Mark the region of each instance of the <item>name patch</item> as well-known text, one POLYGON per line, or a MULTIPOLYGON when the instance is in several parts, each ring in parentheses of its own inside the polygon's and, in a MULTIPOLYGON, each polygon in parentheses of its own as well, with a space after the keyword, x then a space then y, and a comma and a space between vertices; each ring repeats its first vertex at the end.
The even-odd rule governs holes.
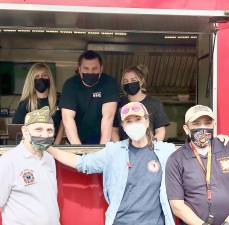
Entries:
POLYGON ((229 173, 229 159, 227 156, 226 158, 222 158, 218 161, 220 161, 221 168, 223 173, 229 173))

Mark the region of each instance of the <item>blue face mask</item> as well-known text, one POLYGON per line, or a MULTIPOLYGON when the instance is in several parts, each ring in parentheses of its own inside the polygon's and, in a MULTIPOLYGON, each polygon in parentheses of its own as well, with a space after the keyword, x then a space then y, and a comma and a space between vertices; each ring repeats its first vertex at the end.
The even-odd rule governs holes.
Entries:
POLYGON ((211 143, 213 136, 213 129, 209 128, 200 128, 196 129, 190 129, 191 136, 190 134, 191 141, 196 145, 196 146, 200 148, 204 148, 211 144, 211 143))

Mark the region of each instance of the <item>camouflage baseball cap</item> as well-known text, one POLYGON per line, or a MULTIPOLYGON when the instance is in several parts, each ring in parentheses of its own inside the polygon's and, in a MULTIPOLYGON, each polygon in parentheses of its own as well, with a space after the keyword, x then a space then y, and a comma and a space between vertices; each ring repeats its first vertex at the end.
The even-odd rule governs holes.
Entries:
POLYGON ((35 110, 26 114, 24 125, 26 125, 26 126, 31 124, 38 123, 46 123, 53 124, 53 120, 50 114, 50 111, 48 106, 46 106, 38 110, 35 110))

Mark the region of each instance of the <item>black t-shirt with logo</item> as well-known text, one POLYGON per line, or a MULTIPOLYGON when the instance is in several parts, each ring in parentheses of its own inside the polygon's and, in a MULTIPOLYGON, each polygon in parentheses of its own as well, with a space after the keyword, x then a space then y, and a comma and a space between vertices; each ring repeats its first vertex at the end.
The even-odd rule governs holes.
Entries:
POLYGON ((75 75, 67 80, 64 85, 60 101, 60 108, 70 109, 76 112, 75 119, 79 136, 82 143, 84 143, 84 140, 90 139, 94 139, 100 137, 101 126, 102 112, 102 104, 110 102, 117 102, 119 98, 119 93, 117 85, 114 79, 106 74, 102 74, 99 81, 96 85, 92 87, 88 87, 83 84, 81 80, 80 75, 75 75))
MULTIPOLYGON (((141 102, 146 108, 149 114, 150 125, 154 133, 155 129, 169 125, 169 121, 166 114, 165 113, 164 108, 162 104, 157 98, 149 96, 146 96, 141 102)), ((120 111, 121 107, 130 102, 127 96, 123 96, 120 100, 118 104, 114 121, 113 126, 115 127, 119 127, 119 131, 120 139, 121 140, 127 139, 128 137, 120 125, 121 123, 120 111)))

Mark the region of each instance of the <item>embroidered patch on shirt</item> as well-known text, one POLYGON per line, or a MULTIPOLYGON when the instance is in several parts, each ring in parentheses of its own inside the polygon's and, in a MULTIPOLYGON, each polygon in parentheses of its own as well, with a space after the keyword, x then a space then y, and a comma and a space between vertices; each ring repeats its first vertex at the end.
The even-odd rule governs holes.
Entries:
POLYGON ((35 179, 34 172, 35 171, 31 170, 25 169, 27 170, 23 170, 20 175, 22 176, 24 184, 26 185, 30 185, 35 183, 35 179))
POLYGON ((148 170, 153 173, 155 173, 159 171, 160 167, 160 165, 158 161, 152 160, 148 162, 148 170))
POLYGON ((221 168, 223 173, 229 173, 229 159, 227 158, 224 159, 223 157, 221 160, 220 158, 220 162, 221 168))

